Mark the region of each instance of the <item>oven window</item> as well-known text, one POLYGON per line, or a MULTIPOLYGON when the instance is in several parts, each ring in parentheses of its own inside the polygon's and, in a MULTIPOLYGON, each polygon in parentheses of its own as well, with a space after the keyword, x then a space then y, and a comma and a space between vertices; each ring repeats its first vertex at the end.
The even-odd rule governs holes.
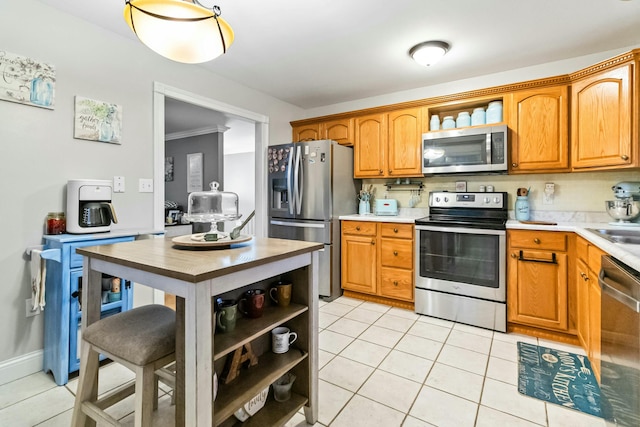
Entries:
POLYGON ((420 230, 420 236, 419 269, 421 277, 438 279, 464 283, 491 288, 499 288, 499 237, 495 235, 469 234, 462 233, 431 231, 420 230))

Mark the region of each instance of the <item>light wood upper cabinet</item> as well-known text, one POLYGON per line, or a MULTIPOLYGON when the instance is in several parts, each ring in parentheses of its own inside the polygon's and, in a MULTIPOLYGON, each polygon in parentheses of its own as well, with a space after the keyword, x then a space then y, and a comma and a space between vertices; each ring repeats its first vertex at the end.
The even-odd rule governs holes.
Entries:
POLYGON ((322 139, 320 136, 320 123, 311 124, 293 127, 292 131, 293 137, 293 142, 297 142, 317 140, 322 139))
POLYGON ((409 177, 422 176, 422 135, 423 131, 422 120, 422 108, 414 108, 388 113, 388 167, 387 172, 388 176, 399 177, 409 177))
POLYGON ((339 119, 320 123, 320 132, 322 139, 330 139, 335 141, 342 145, 353 146, 355 139, 354 118, 348 118, 346 119, 339 119))
POLYGON ((571 107, 571 126, 572 166, 574 170, 587 169, 605 169, 638 166, 637 138, 632 136, 633 92, 633 76, 635 63, 629 63, 587 77, 572 84, 571 107))
POLYGON ((354 161, 354 176, 358 178, 409 177, 422 176, 421 154, 422 108, 412 108, 384 114, 379 114, 356 117, 355 121, 356 139, 354 161))
POLYGON ((386 160, 385 156, 387 141, 387 114, 374 114, 355 118, 356 143, 354 151, 354 176, 358 178, 366 178, 381 177, 385 176, 386 164, 386 160))
POLYGON ((509 170, 510 174, 543 172, 552 171, 557 172, 569 170, 568 106, 568 86, 562 86, 516 92, 511 95, 511 112, 509 116, 511 132, 510 138, 511 162, 509 170))

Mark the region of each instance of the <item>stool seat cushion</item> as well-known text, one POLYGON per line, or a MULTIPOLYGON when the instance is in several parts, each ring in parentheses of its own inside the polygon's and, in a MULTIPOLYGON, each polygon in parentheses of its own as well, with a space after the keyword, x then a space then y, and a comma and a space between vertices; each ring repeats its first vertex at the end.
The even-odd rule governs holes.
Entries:
POLYGON ((161 305, 151 304, 113 315, 93 323, 84 330, 82 338, 91 344, 119 358, 139 366, 144 366, 161 358, 175 352, 175 312, 171 309, 161 305))

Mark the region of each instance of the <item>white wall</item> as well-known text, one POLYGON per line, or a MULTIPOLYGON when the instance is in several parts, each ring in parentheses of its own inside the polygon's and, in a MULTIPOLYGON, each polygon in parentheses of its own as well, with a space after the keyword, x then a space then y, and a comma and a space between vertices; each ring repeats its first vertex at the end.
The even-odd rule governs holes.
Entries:
POLYGON ((43 315, 26 319, 24 299, 30 297, 28 265, 23 256, 25 247, 41 244, 44 219, 48 211, 64 211, 65 185, 68 179, 79 178, 111 179, 116 174, 126 178, 126 193, 114 194, 114 202, 120 222, 116 228, 151 228, 153 223, 153 194, 137 192, 138 178, 153 178, 153 141, 152 102, 153 82, 157 81, 270 117, 269 138, 275 141, 289 141, 291 136, 290 121, 302 116, 303 110, 220 77, 198 66, 179 64, 160 57, 136 41, 121 37, 32 0, 1 0, 0 5, 0 49, 53 64, 57 74, 55 107, 53 111, 0 100, 0 201, 0 234, 3 240, 0 250, 0 262, 2 297, 0 303, 0 363, 43 349, 43 315), (123 107, 122 146, 73 139, 74 99, 76 95, 116 103, 123 107))

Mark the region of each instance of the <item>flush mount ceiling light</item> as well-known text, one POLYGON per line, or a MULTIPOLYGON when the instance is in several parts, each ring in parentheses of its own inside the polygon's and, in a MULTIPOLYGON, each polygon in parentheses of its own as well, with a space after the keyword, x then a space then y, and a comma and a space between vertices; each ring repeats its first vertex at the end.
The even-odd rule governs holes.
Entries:
POLYGON ((409 54, 419 65, 429 66, 434 64, 444 56, 451 46, 448 43, 440 41, 428 41, 416 45, 410 49, 409 54))
POLYGON ((185 63, 200 63, 209 61, 225 53, 234 40, 234 33, 228 23, 220 17, 220 9, 217 5, 207 9, 199 0, 180 0, 125 0, 124 19, 142 43, 160 55, 175 61, 185 63))

